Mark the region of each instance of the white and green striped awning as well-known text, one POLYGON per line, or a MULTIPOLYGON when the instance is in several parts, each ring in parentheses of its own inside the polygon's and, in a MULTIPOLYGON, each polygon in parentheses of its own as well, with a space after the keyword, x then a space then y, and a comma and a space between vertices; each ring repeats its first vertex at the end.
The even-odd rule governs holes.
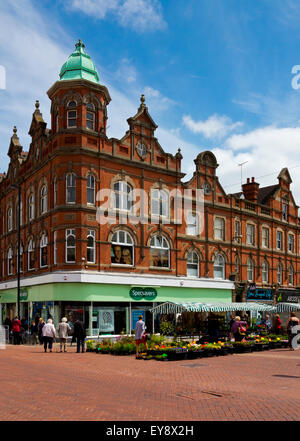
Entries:
POLYGON ((276 306, 276 312, 280 313, 281 312, 288 312, 300 310, 300 303, 286 303, 282 302, 284 303, 278 303, 276 306))
POLYGON ((245 303, 211 303, 189 302, 184 303, 174 302, 166 302, 149 310, 153 313, 167 314, 172 313, 180 313, 185 311, 192 312, 216 312, 239 311, 276 311, 276 307, 271 305, 262 304, 253 302, 245 303))

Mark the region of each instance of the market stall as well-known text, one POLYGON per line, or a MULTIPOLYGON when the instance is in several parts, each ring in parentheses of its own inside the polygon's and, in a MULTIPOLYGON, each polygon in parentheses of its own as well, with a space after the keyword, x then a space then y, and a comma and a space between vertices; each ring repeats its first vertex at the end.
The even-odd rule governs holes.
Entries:
POLYGON ((155 307, 150 309, 150 312, 155 313, 164 314, 177 313, 181 313, 185 311, 192 312, 220 312, 243 311, 257 311, 268 312, 277 311, 275 306, 252 302, 250 303, 212 303, 190 302, 185 303, 173 302, 166 302, 155 307))

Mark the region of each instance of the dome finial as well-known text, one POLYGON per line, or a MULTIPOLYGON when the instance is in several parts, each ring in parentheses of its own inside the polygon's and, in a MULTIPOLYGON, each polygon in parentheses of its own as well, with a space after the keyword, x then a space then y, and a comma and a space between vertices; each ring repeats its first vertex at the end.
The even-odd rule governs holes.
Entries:
POLYGON ((76 50, 80 52, 80 51, 84 51, 85 46, 81 39, 79 39, 77 43, 75 45, 76 50))
POLYGON ((145 101, 145 97, 143 93, 140 98, 140 102, 141 102, 139 109, 139 111, 140 111, 146 108, 145 101))
POLYGON ((38 99, 37 101, 36 99, 35 105, 36 109, 39 109, 40 104, 38 99))
POLYGON ((17 128, 18 127, 14 126, 13 131, 13 132, 16 136, 17 132, 17 128))

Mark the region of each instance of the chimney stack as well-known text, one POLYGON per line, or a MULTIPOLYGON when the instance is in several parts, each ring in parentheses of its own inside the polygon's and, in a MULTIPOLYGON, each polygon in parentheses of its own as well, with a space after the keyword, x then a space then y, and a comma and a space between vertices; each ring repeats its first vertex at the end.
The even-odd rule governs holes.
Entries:
POLYGON ((242 188, 245 199, 246 200, 253 202, 257 202, 259 188, 259 184, 255 182, 255 178, 253 176, 250 183, 250 178, 247 178, 247 182, 246 183, 242 185, 242 188))

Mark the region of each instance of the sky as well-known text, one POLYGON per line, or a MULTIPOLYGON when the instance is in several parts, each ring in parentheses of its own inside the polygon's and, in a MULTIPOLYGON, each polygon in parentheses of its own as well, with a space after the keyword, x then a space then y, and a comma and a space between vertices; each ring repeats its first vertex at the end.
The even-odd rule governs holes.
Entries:
POLYGON ((216 173, 226 193, 240 192, 241 180, 241 163, 245 163, 242 168, 243 181, 252 176, 263 186, 276 184, 280 169, 288 167, 293 181, 292 188, 296 201, 300 206, 300 81, 297 76, 300 71, 300 1, 294 0, 46 0, 42 2, 34 0, 0 0, 0 172, 7 172, 9 143, 15 124, 24 150, 28 152, 31 140, 28 134, 36 99, 40 101, 40 111, 50 127, 50 102, 46 92, 59 77, 60 68, 72 52, 79 38, 84 42, 86 51, 96 64, 101 83, 108 87, 112 100, 108 107, 108 137, 121 138, 128 128, 127 119, 135 114, 140 103, 140 95, 144 94, 149 112, 158 126, 155 134, 164 150, 174 154, 180 147, 183 155, 182 169, 188 181, 195 168, 194 160, 201 151, 210 150, 215 154, 219 165, 216 173))

